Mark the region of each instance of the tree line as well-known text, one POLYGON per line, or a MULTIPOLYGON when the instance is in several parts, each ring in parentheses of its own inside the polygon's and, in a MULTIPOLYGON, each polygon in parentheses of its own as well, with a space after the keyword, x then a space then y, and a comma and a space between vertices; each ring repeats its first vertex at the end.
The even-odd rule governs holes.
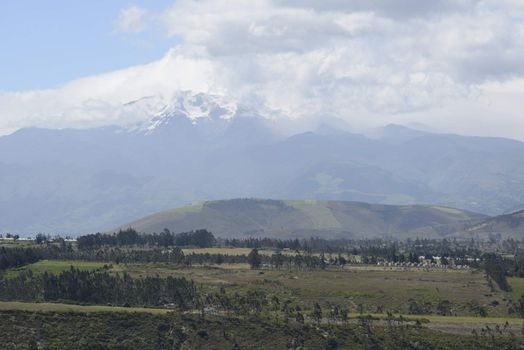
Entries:
POLYGON ((3 270, 9 268, 19 267, 28 264, 34 263, 42 258, 42 250, 37 248, 12 248, 0 247, 0 270, 3 270))
POLYGON ((160 247, 183 246, 194 246, 202 248, 211 247, 215 244, 216 240, 212 233, 204 229, 176 234, 171 232, 167 229, 160 233, 148 234, 141 234, 131 228, 119 231, 115 234, 105 234, 99 233, 80 236, 77 240, 78 249, 85 250, 98 248, 106 246, 110 247, 123 246, 130 246, 143 245, 160 247))
POLYGON ((264 237, 266 238, 250 238, 217 240, 222 245, 228 247, 257 248, 255 249, 268 248, 283 250, 301 251, 309 253, 340 254, 347 254, 367 256, 373 256, 394 262, 400 262, 407 261, 414 262, 414 257, 425 256, 423 257, 440 256, 462 260, 468 257, 478 258, 483 254, 475 241, 465 241, 442 239, 408 239, 404 241, 399 240, 378 238, 374 239, 325 239, 317 237, 313 237, 306 239, 292 239, 286 240, 264 237))
POLYGON ((57 274, 46 273, 36 275, 30 270, 20 272, 16 277, 0 279, 0 298, 6 300, 43 301, 68 301, 80 303, 120 305, 121 306, 145 306, 154 307, 168 305, 172 305, 182 309, 190 308, 195 306, 195 302, 198 298, 198 291, 193 281, 183 278, 176 278, 169 276, 165 278, 146 276, 148 277, 136 279, 127 274, 111 274, 104 270, 84 271, 72 267, 68 270, 57 274))

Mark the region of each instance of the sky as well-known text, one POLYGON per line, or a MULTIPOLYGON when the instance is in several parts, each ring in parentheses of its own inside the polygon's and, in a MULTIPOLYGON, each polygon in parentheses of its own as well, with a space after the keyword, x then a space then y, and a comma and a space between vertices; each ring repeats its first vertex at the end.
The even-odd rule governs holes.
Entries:
MULTIPOLYGON (((66 82, 86 76, 103 73, 117 69, 150 62, 162 56, 177 41, 168 38, 156 32, 126 34, 119 31, 115 22, 123 9, 129 7, 129 1, 116 0, 106 1, 101 0, 83 1, 51 0, 44 1, 30 0, 18 0, 0 2, 0 91, 18 91, 58 87, 66 82)), ((169 5, 172 1, 155 1, 134 2, 135 6, 147 5, 152 10, 161 10, 169 5)))
POLYGON ((0 3, 0 134, 7 134, 23 127, 91 127, 116 124, 127 125, 150 117, 153 112, 183 92, 203 93, 221 96, 262 116, 309 120, 329 117, 342 119, 356 129, 374 127, 391 123, 422 126, 435 130, 471 135, 500 136, 524 140, 524 123, 522 103, 524 99, 524 0, 322 0, 245 0, 112 1, 18 0, 0 3))

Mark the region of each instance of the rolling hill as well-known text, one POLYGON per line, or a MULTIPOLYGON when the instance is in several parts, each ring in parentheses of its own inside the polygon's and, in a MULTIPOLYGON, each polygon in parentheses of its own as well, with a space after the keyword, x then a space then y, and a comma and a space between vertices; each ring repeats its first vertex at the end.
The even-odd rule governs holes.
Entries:
POLYGON ((399 238, 416 237, 439 237, 447 235, 474 223, 482 221, 486 216, 462 210, 438 206, 414 205, 384 205, 342 201, 296 200, 231 199, 227 200, 211 201, 161 212, 121 226, 115 230, 131 227, 143 233, 160 232, 166 228, 173 232, 180 232, 203 228, 210 230, 218 237, 272 236, 289 238, 319 236, 326 238, 363 238, 391 236, 399 238))
POLYGON ((524 210, 489 218, 476 225, 474 225, 466 230, 464 234, 471 236, 485 239, 488 238, 508 238, 521 239, 524 235, 524 210))

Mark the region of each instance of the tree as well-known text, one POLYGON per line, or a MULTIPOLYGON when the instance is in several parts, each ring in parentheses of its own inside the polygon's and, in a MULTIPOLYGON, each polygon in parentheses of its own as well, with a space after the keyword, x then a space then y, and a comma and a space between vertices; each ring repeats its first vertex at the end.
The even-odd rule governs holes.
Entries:
POLYGON ((278 269, 281 268, 284 262, 284 257, 280 252, 276 252, 278 253, 272 255, 271 258, 271 263, 274 267, 278 269))
POLYGON ((298 311, 297 310, 296 318, 295 318, 298 323, 303 324, 304 324, 304 316, 298 311))
POLYGON ((348 323, 349 319, 349 313, 348 309, 344 307, 340 311, 341 320, 346 324, 348 323))
POLYGON ((492 254, 485 254, 483 266, 486 272, 487 276, 493 279, 497 284, 501 290, 506 291, 510 291, 511 289, 507 281, 506 276, 506 272, 504 268, 504 263, 503 259, 499 256, 495 254, 491 253, 492 254))
POLYGON ((445 316, 451 314, 451 305, 450 301, 446 300, 440 300, 437 306, 437 314, 445 316))
POLYGON ((256 248, 255 248, 249 253, 248 258, 248 262, 250 265, 252 269, 256 269, 260 267, 261 265, 261 258, 256 248))
POLYGON ((524 295, 523 293, 519 299, 518 304, 518 311, 522 319, 523 317, 524 319, 524 295))
POLYGON ((44 244, 48 242, 49 241, 49 237, 43 234, 40 233, 36 235, 35 242, 38 244, 44 244))
POLYGON ((315 303, 312 315, 312 318, 318 323, 320 323, 322 319, 322 310, 321 306, 317 303, 315 303))

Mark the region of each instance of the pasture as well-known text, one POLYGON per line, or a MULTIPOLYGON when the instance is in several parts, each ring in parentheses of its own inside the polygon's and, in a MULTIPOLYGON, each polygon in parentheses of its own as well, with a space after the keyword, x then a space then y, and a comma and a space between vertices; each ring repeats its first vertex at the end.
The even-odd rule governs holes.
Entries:
MULTIPOLYGON (((209 248, 186 248, 182 249, 185 254, 193 254, 191 253, 200 254, 220 254, 234 256, 247 255, 251 252, 252 248, 246 248, 224 247, 213 247, 209 248)), ((276 250, 266 249, 259 249, 258 252, 262 255, 270 256, 276 253, 276 250)), ((290 250, 283 250, 280 254, 286 255, 290 255, 294 256, 297 252, 290 250)))
POLYGON ((82 261, 68 260, 42 260, 35 263, 16 268, 9 269, 6 273, 7 278, 14 276, 19 273, 23 271, 31 270, 33 274, 40 274, 46 272, 56 274, 70 269, 72 265, 75 269, 86 270, 95 270, 111 264, 99 262, 82 261))
POLYGON ((34 302, 0 301, 0 310, 4 311, 7 310, 15 310, 35 312, 83 312, 87 313, 102 312, 135 312, 157 314, 165 314, 170 311, 166 309, 131 307, 108 306, 102 305, 82 305, 58 303, 34 302))
POLYGON ((188 268, 164 264, 121 264, 112 266, 111 272, 126 272, 134 277, 157 276, 165 277, 170 276, 191 278, 200 286, 209 291, 218 291, 222 286, 232 292, 245 292, 249 290, 260 289, 267 293, 276 295, 282 299, 299 300, 309 306, 317 302, 324 304, 334 303, 347 306, 352 310, 361 310, 368 313, 380 313, 388 311, 406 314, 417 305, 422 313, 427 309, 435 313, 440 304, 442 314, 464 316, 478 316, 479 307, 483 308, 488 316, 497 317, 507 316, 512 295, 497 289, 491 290, 483 273, 469 270, 432 270, 412 269, 408 270, 373 267, 347 267, 343 269, 320 270, 272 269, 251 270, 247 264, 229 264, 209 266, 195 266, 188 268))
MULTIPOLYGON (((144 278, 148 276, 171 277, 183 277, 194 280, 203 292, 218 293, 223 288, 230 294, 259 290, 268 295, 277 297, 283 302, 287 300, 301 305, 306 314, 310 313, 315 303, 322 305, 326 323, 329 306, 335 304, 348 309, 350 318, 354 319, 363 314, 370 314, 376 319, 385 321, 388 311, 397 316, 402 315, 406 322, 413 324, 418 320, 428 328, 458 334, 470 334, 473 330, 480 331, 487 325, 491 327, 507 325, 514 332, 519 332, 523 321, 514 313, 508 313, 513 302, 524 292, 524 279, 510 278, 509 282, 513 289, 512 293, 503 292, 497 288, 491 289, 483 272, 472 270, 452 270, 408 269, 357 265, 348 265, 344 268, 322 270, 290 269, 250 269, 248 264, 228 264, 189 267, 164 263, 151 263, 109 264, 101 262, 43 260, 36 263, 8 270, 5 274, 8 278, 29 270, 36 274, 47 272, 56 274, 73 267, 84 270, 93 270, 105 267, 109 273, 127 273, 133 277, 144 278), (485 310, 485 317, 480 317, 479 309, 485 310), (414 305, 420 309, 414 311, 414 305)), ((165 314, 170 310, 161 308, 123 307, 104 305, 81 305, 54 303, 0 301, 0 310, 15 310, 35 312, 83 312, 87 313, 110 312, 134 312, 154 314, 165 314)), ((246 253, 240 248, 225 248, 237 254, 246 253)), ((210 251, 224 253, 224 250, 210 251)))

